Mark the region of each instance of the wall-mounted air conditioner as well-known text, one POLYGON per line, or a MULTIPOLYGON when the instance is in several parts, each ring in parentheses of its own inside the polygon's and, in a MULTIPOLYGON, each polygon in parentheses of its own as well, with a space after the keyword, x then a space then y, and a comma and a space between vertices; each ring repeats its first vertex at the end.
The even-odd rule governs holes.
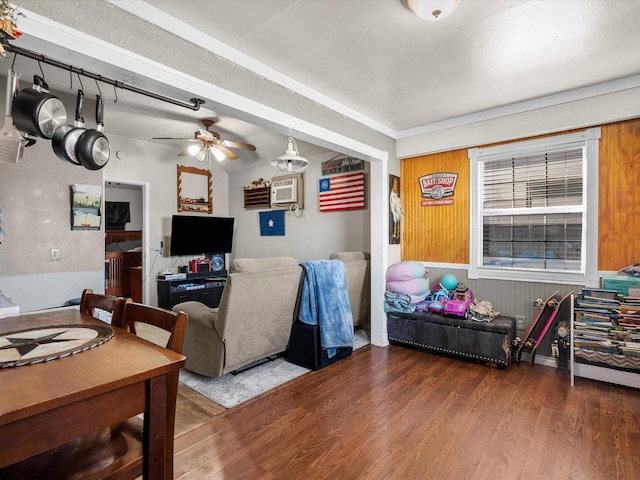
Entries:
POLYGON ((297 202, 297 179, 293 178, 276 180, 271 183, 271 205, 277 205, 295 203, 297 202))

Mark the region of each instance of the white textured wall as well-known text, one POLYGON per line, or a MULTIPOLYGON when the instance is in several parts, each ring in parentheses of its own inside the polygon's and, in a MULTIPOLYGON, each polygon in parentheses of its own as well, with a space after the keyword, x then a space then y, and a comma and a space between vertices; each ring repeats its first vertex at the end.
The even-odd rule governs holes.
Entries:
MULTIPOLYGON (((192 157, 176 157, 178 149, 131 138, 112 135, 110 139, 112 151, 122 151, 126 153, 126 159, 122 160, 113 155, 108 164, 103 170, 105 177, 149 182, 149 244, 145 246, 144 277, 150 285, 149 291, 150 297, 145 301, 153 305, 157 305, 156 274, 176 265, 178 261, 183 263, 188 259, 165 257, 160 252, 160 241, 165 242, 171 231, 171 217, 177 213, 177 193, 176 164, 209 169, 209 165, 198 161, 192 157)), ((228 198, 229 194, 228 181, 228 174, 213 162, 211 166, 213 189, 213 214, 217 216, 228 216, 229 212, 228 198)))
POLYGON ((22 160, 16 164, 0 164, 0 206, 3 210, 3 224, 5 231, 0 249, 0 290, 12 299, 25 311, 62 305, 69 299, 79 297, 83 288, 90 287, 100 291, 104 289, 104 239, 102 231, 71 231, 71 184, 86 184, 102 186, 102 174, 79 167, 58 159, 53 153, 50 140, 38 139, 36 144, 26 149, 22 160), (53 262, 50 258, 50 248, 60 248, 61 260, 53 262))
POLYGON ((366 186, 366 208, 362 210, 339 212, 319 212, 318 199, 318 180, 321 176, 321 162, 327 160, 333 155, 308 157, 310 164, 303 174, 304 186, 304 210, 298 212, 299 218, 289 211, 285 212, 285 236, 260 236, 259 212, 270 208, 244 208, 243 187, 260 178, 271 181, 273 177, 280 176, 284 173, 272 167, 265 161, 261 167, 233 174, 229 184, 230 214, 236 218, 233 258, 242 257, 291 256, 301 261, 326 258, 332 253, 338 251, 370 251, 370 218, 369 197, 370 181, 367 163, 365 172, 366 186))
POLYGON ((483 145, 573 129, 594 126, 632 118, 637 118, 640 114, 640 88, 629 89, 519 113, 515 113, 482 121, 416 135, 398 140, 397 145, 397 156, 404 158, 457 149, 475 147, 483 145))

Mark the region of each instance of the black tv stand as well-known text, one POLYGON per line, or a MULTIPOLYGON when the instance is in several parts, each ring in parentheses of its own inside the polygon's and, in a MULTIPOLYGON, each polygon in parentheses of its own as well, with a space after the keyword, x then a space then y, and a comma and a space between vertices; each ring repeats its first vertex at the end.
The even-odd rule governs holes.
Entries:
POLYGON ((176 304, 188 301, 197 301, 205 304, 213 308, 218 307, 226 281, 227 271, 224 270, 215 272, 200 272, 187 274, 187 278, 174 280, 157 280, 158 305, 162 308, 171 309, 176 304))

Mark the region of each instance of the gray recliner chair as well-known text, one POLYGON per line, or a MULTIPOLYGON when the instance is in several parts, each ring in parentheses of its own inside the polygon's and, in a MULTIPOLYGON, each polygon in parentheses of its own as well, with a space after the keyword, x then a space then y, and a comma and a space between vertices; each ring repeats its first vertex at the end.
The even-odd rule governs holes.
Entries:
POLYGON ((192 372, 211 377, 218 377, 269 356, 284 352, 287 348, 302 270, 302 268, 293 257, 271 257, 267 258, 240 258, 231 261, 227 280, 218 308, 211 308, 199 302, 189 301, 173 306, 173 311, 184 311, 189 316, 183 351, 187 359, 186 368, 192 372))

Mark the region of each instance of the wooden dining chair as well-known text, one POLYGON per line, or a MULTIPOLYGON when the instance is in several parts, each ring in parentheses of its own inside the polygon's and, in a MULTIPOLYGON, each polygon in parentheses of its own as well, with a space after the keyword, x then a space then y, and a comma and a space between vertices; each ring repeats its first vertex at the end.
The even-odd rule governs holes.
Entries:
MULTIPOLYGON (((46 478, 50 480, 59 480, 136 479, 143 474, 143 420, 137 416, 123 422, 90 434, 81 436, 63 445, 0 470, 0 479, 5 480, 32 478, 46 478)), ((121 308, 121 327, 136 335, 136 326, 142 323, 162 329, 170 334, 166 348, 182 354, 187 322, 187 314, 183 312, 175 312, 118 298, 114 303, 114 308, 121 308)), ((165 479, 173 479, 173 452, 175 429, 175 417, 179 375, 179 370, 168 376, 166 388, 167 411, 166 418, 166 429, 167 451, 171 453, 166 456, 165 479)), ((87 306, 91 301, 91 292, 87 292, 87 306)))
MULTIPOLYGON (((187 314, 183 312, 174 312, 161 308, 128 301, 123 307, 123 328, 136 335, 136 325, 142 323, 156 327, 170 333, 167 343, 166 348, 178 353, 182 353, 187 325, 187 314)), ((177 371, 169 375, 167 382, 167 399, 166 434, 172 454, 167 456, 166 472, 173 473, 173 442, 175 431, 175 419, 179 372, 177 371)))
POLYGON ((111 324, 118 327, 122 328, 123 324, 123 313, 124 303, 131 300, 129 299, 119 299, 124 301, 118 301, 119 297, 103 294, 95 294, 92 289, 88 288, 82 292, 80 304, 80 311, 84 313, 95 317, 100 318, 96 311, 98 309, 111 313, 111 324))

